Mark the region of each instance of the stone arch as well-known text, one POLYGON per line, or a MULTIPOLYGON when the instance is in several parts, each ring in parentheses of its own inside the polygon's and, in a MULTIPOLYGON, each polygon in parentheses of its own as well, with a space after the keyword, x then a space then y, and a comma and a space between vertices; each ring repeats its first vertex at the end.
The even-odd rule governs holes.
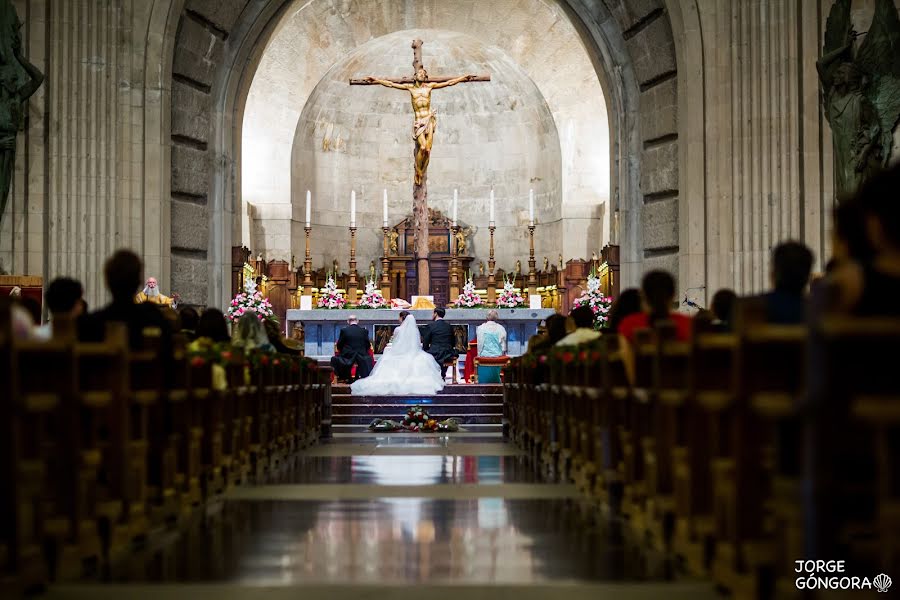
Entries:
MULTIPOLYGON (((240 122, 243 98, 264 45, 291 0, 185 0, 175 39, 172 67, 171 138, 171 286, 191 302, 222 305, 227 297, 231 241, 240 230, 239 191, 240 122)), ((606 89, 613 134, 611 200, 613 212, 613 241, 621 243, 623 284, 633 284, 647 268, 666 268, 677 274, 684 253, 679 232, 679 152, 677 114, 677 61, 671 21, 663 0, 558 0, 592 51, 592 57, 606 89)))

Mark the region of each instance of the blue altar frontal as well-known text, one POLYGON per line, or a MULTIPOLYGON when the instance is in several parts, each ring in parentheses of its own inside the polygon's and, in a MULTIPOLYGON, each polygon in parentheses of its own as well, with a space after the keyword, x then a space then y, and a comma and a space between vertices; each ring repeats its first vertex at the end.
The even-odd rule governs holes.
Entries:
MULTIPOLYGON (((367 329, 378 354, 390 338, 390 334, 397 325, 400 310, 384 309, 341 309, 337 310, 319 309, 307 310, 289 309, 286 316, 288 333, 298 321, 302 324, 305 335, 305 355, 311 358, 326 359, 334 354, 334 346, 349 316, 354 313, 359 319, 359 324, 367 329)), ((525 352, 529 338, 536 333, 540 322, 556 312, 552 309, 532 309, 524 307, 513 309, 496 309, 499 314, 498 322, 507 329, 508 356, 519 356, 525 352)), ((447 309, 445 320, 454 327, 457 337, 457 349, 464 355, 468 341, 474 339, 477 326, 486 321, 488 309, 447 309)), ((411 310, 421 328, 431 322, 432 310, 411 310)))

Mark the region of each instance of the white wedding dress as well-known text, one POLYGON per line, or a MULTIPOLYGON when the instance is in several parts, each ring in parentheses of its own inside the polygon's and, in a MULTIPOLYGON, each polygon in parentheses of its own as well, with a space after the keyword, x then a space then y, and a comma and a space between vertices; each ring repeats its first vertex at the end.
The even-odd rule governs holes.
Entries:
POLYGON ((408 315, 400 326, 395 329, 391 342, 375 365, 369 376, 358 380, 351 385, 351 393, 355 396, 387 396, 432 395, 443 389, 444 383, 439 366, 433 357, 422 350, 420 336, 414 316, 408 315))

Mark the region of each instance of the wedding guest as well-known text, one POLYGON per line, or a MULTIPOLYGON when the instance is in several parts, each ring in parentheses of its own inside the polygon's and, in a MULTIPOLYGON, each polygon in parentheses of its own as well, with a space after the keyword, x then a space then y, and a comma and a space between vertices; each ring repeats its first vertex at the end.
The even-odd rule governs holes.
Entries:
POLYGON ((632 314, 641 312, 642 308, 642 304, 640 291, 636 288, 628 288, 620 293, 611 306, 609 313, 609 320, 607 324, 607 330, 614 333, 617 332, 622 320, 632 314))
POLYGON ((734 309, 737 301, 737 295, 733 290, 727 289, 720 289, 713 296, 710 307, 713 318, 711 323, 713 331, 728 332, 732 330, 734 309))
POLYGON ((301 354, 299 348, 292 347, 290 341, 286 340, 282 335, 277 322, 267 318, 263 323, 269 341, 275 351, 280 353, 297 355, 301 354))
POLYGON ((356 364, 356 379, 368 377, 372 369, 372 361, 369 355, 370 343, 368 332, 365 328, 360 327, 358 317, 350 314, 347 321, 349 325, 341 330, 336 346, 338 354, 330 359, 337 379, 343 381, 350 381, 352 369, 356 364))
POLYGON ((272 351, 273 347, 269 340, 264 327, 258 315, 255 311, 246 311, 239 319, 232 337, 232 344, 236 347, 242 348, 246 350, 255 350, 272 351))
POLYGON ((106 285, 112 297, 112 302, 98 311, 81 317, 78 324, 79 338, 83 341, 103 341, 107 322, 124 322, 128 328, 129 344, 132 349, 140 349, 143 344, 143 333, 145 328, 158 328, 161 333, 160 343, 163 348, 171 348, 171 339, 172 331, 166 319, 154 305, 134 303, 134 298, 141 281, 143 265, 139 257, 129 250, 118 250, 105 262, 104 271, 106 285))
POLYGON ((575 326, 575 330, 554 344, 558 347, 565 346, 574 346, 595 340, 600 337, 600 333, 594 329, 594 313, 590 306, 584 305, 576 308, 571 311, 570 316, 575 326))
POLYGON ((564 315, 558 314, 554 314, 545 319, 545 331, 539 333, 531 337, 528 342, 527 353, 532 354, 538 352, 542 352, 552 347, 568 334, 567 326, 568 320, 564 315))
MULTIPOLYGON (((47 287, 45 298, 51 318, 55 319, 67 317, 74 320, 82 314, 82 305, 81 300, 83 293, 82 284, 74 279, 62 277, 54 280, 47 287)), ((46 340, 52 339, 52 321, 35 328, 35 339, 46 340)))
POLYGON ((691 319, 686 315, 673 311, 672 308, 675 297, 675 284, 674 279, 668 272, 657 270, 646 273, 643 279, 641 288, 644 305, 644 311, 630 315, 622 320, 617 330, 628 342, 633 342, 635 330, 653 327, 657 322, 670 321, 674 323, 676 332, 676 338, 680 340, 689 340, 691 332, 691 319))
POLYGON ((197 329, 200 317, 197 311, 192 307, 188 306, 181 309, 178 312, 180 323, 180 330, 189 342, 193 340, 197 337, 197 329))
POLYGON ((476 336, 478 352, 478 356, 491 357, 495 357, 504 356, 507 351, 507 333, 504 327, 497 322, 499 315, 498 310, 492 309, 487 312, 487 321, 476 328, 476 336))
POLYGON ((799 324, 805 322, 806 304, 806 290, 809 283, 813 261, 813 255, 809 248, 800 242, 790 241, 779 244, 772 252, 772 277, 773 290, 763 295, 767 322, 775 324, 799 324))
POLYGON ((230 341, 231 337, 228 332, 228 327, 226 319, 223 313, 217 309, 213 308, 207 308, 200 317, 197 325, 196 334, 196 339, 200 339, 204 338, 214 342, 226 342, 230 341))

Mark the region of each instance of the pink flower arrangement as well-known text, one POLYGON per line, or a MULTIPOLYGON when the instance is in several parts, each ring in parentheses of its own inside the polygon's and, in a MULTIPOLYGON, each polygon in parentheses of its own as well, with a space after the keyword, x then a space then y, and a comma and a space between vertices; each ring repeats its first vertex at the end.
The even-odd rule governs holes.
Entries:
POLYGON ((511 278, 505 278, 503 289, 497 299, 497 306, 504 308, 514 308, 525 305, 525 299, 519 292, 515 290, 513 279, 511 278))
POLYGON ((588 275, 587 286, 587 290, 578 298, 574 302, 574 307, 589 306, 594 314, 594 329, 599 330, 607 325, 609 318, 609 313, 612 303, 612 297, 605 296, 600 289, 601 285, 600 280, 593 271, 588 275))
POLYGON ((475 290, 475 286, 471 276, 469 275, 462 291, 455 302, 455 305, 460 308, 472 308, 480 306, 483 304, 482 298, 480 296, 475 290))
POLYGON ((358 305, 359 308, 365 308, 376 309, 385 307, 388 304, 380 291, 376 287, 374 280, 367 280, 364 294, 358 305))
POLYGON ((328 276, 325 287, 320 290, 319 297, 317 303, 317 308, 332 309, 337 309, 344 308, 346 301, 343 295, 338 289, 335 280, 333 276, 328 276))
POLYGON ((275 320, 275 316, 270 301, 261 294, 257 289, 256 284, 251 277, 245 281, 244 291, 240 293, 232 300, 227 312, 227 317, 230 321, 235 322, 244 314, 248 311, 255 311, 260 320, 275 320))

